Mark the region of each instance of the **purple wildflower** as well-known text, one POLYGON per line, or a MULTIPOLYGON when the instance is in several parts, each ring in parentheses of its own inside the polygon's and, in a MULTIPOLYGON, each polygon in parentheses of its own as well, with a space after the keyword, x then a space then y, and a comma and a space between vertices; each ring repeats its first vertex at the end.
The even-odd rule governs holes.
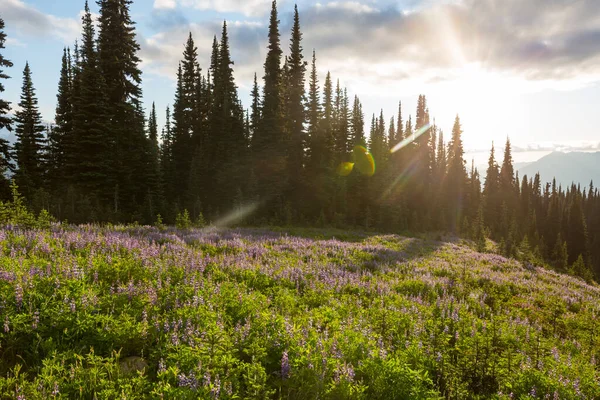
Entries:
POLYGON ((290 374, 290 370, 291 370, 287 351, 284 351, 282 356, 281 363, 281 375, 283 379, 287 379, 288 378, 290 374))

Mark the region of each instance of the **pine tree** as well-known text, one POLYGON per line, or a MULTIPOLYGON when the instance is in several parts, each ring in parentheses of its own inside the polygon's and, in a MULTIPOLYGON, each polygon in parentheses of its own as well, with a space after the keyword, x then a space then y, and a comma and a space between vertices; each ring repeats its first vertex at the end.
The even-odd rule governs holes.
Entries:
POLYGON ((58 88, 56 112, 55 117, 55 125, 49 135, 49 181, 50 187, 61 190, 67 185, 73 183, 73 177, 74 173, 73 169, 76 142, 74 137, 73 126, 73 94, 72 69, 70 52, 66 47, 63 51, 62 63, 58 88))
POLYGON ((466 188, 467 184, 467 174, 465 166, 463 145, 461 136, 462 130, 460 120, 457 114, 453 127, 452 136, 448 148, 448 173, 445 181, 446 185, 446 197, 450 227, 451 231, 457 231, 460 227, 464 214, 465 201, 467 192, 466 188))
POLYGON ((588 254, 587 249, 588 241, 587 228, 584 215, 583 213, 581 192, 573 186, 571 192, 571 197, 572 197, 568 211, 568 221, 566 225, 567 237, 566 235, 569 257, 569 263, 574 263, 580 255, 587 259, 588 254))
POLYGON ((281 92, 282 88, 282 75, 281 66, 282 52, 280 44, 279 24, 276 1, 274 0, 271 8, 268 38, 268 51, 264 66, 265 73, 264 78, 262 116, 260 126, 253 138, 253 146, 254 168, 258 181, 257 190, 259 195, 264 199, 268 199, 269 204, 265 207, 266 212, 272 215, 282 210, 283 206, 281 202, 283 191, 286 185, 286 169, 287 164, 283 121, 282 114, 283 109, 281 92))
POLYGON ((366 143, 364 131, 364 115, 362 110, 362 106, 358 97, 359 96, 355 96, 353 104, 351 121, 350 125, 351 133, 351 147, 360 146, 366 147, 366 143))
POLYGON ((130 7, 133 0, 98 0, 99 12, 98 27, 98 66, 104 78, 107 96, 106 111, 109 130, 105 133, 112 135, 113 144, 112 152, 114 191, 121 199, 121 207, 127 212, 133 212, 146 195, 148 189, 144 179, 138 179, 144 174, 148 161, 146 157, 148 145, 144 127, 144 115, 141 102, 142 98, 140 60, 138 56, 140 46, 136 39, 135 25, 130 16, 130 7))
POLYGON ((288 172, 290 180, 291 191, 290 195, 295 202, 297 208, 300 197, 299 189, 302 193, 302 176, 304 164, 304 149, 306 145, 306 141, 304 128, 305 118, 305 111, 303 102, 305 91, 305 82, 306 64, 303 57, 302 38, 297 4, 294 11, 294 21, 291 35, 288 80, 288 108, 289 132, 290 138, 288 152, 288 172))
POLYGON ((405 139, 404 130, 404 123, 402 115, 402 104, 400 100, 398 108, 397 129, 396 136, 396 142, 400 142, 405 139))
POLYGON ((437 167, 436 176, 437 182, 442 182, 446 174, 447 167, 448 165, 446 151, 446 145, 444 139, 443 131, 439 131, 438 141, 437 154, 437 158, 436 169, 437 167))
POLYGON ((261 101, 259 88, 257 80, 257 76, 255 72, 254 79, 253 88, 251 94, 252 102, 250 120, 250 129, 251 131, 250 142, 252 142, 255 134, 260 124, 261 116, 261 101))
POLYGON ((561 235, 559 232, 556 242, 554 246, 553 255, 553 264, 559 271, 563 272, 567 271, 569 258, 568 255, 567 243, 563 240, 561 235))
POLYGON ((17 169, 15 175, 16 182, 22 194, 30 200, 34 191, 42 186, 44 175, 44 161, 43 159, 45 143, 44 128, 38 106, 38 101, 35 94, 35 90, 33 86, 29 64, 26 63, 23 74, 23 81, 21 97, 18 105, 20 109, 15 114, 15 121, 16 142, 14 146, 14 155, 17 165, 17 169))
POLYGON ((165 125, 162 131, 160 150, 160 167, 162 183, 161 181, 162 192, 165 194, 165 199, 169 202, 173 202, 173 193, 175 193, 175 167, 173 159, 173 134, 171 126, 171 115, 170 108, 167 106, 165 114, 165 125))
POLYGON ((499 176, 500 174, 498 165, 495 159, 495 149, 493 144, 492 144, 484 186, 483 194, 484 198, 484 218, 494 235, 498 230, 499 226, 498 222, 500 218, 499 185, 499 176))
MULTIPOLYGON (((0 98, 0 129, 6 129, 11 131, 12 127, 11 124, 11 119, 6 115, 10 110, 10 103, 0 98)), ((0 79, 9 79, 9 76, 4 73, 3 69, 12 67, 13 65, 11 61, 4 58, 4 57, 0 52, 0 79)), ((6 34, 4 33, 4 29, 5 25, 4 20, 0 17, 0 50, 5 49, 6 34)), ((0 93, 4 92, 4 85, 0 82, 0 93)), ((5 140, 0 138, 4 142, 0 142, 0 145, 4 147, 5 140)))
MULTIPOLYGON (((14 169, 11 163, 10 147, 7 140, 3 138, 0 138, 0 199, 8 198, 10 194, 9 183, 5 176, 6 171, 14 169)), ((0 97, 0 130, 6 129, 11 132, 12 128, 12 123, 11 118, 7 115, 10 110, 10 103, 0 97)), ((3 79, 7 79, 10 77, 4 73, 4 68, 9 68, 13 66, 12 62, 4 58, 0 51, 0 93, 4 92, 4 86, 1 81, 3 79)), ((4 20, 0 17, 0 50, 5 49, 4 44, 6 40, 6 35, 3 30, 5 25, 4 20)))
POLYGON ((74 150, 72 171, 74 172, 74 179, 84 195, 107 201, 114 198, 114 211, 119 212, 119 198, 115 190, 113 156, 114 158, 114 136, 109 135, 106 86, 103 74, 98 65, 98 57, 95 45, 95 32, 90 11, 86 1, 84 16, 82 17, 83 31, 82 45, 76 53, 76 59, 73 83, 73 128, 76 145, 74 150))
POLYGON ((227 209, 233 206, 233 199, 242 188, 244 179, 242 175, 244 167, 241 162, 245 155, 246 143, 244 135, 244 115, 237 96, 237 87, 234 80, 227 28, 227 24, 224 22, 219 47, 218 60, 213 89, 213 96, 211 112, 209 114, 209 128, 207 148, 209 148, 207 174, 214 179, 207 182, 207 188, 212 194, 209 205, 214 209, 223 208, 227 209))
POLYGON ((148 118, 147 135, 148 133, 148 153, 146 157, 148 163, 146 168, 147 174, 146 178, 148 183, 148 195, 150 196, 150 200, 157 202, 161 194, 160 181, 160 150, 158 140, 158 132, 157 117, 155 103, 153 102, 150 114, 148 118))
POLYGON ((333 159, 335 144, 335 140, 333 130, 334 119, 333 90, 331 74, 328 71, 325 81, 323 89, 322 108, 323 112, 320 126, 323 143, 323 150, 322 159, 323 165, 331 168, 333 165, 333 159))

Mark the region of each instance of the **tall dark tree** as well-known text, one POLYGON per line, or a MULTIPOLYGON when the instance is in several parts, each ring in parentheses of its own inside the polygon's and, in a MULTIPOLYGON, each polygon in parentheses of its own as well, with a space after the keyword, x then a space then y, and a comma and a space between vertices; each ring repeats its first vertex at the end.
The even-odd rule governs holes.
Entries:
POLYGON ((148 213, 147 217, 153 220, 158 209, 158 204, 161 194, 160 149, 158 139, 158 130, 157 117, 155 105, 153 102, 147 124, 147 133, 148 139, 147 154, 145 158, 147 161, 145 177, 147 181, 147 187, 146 204, 148 213))
POLYGON ((14 146, 14 157, 17 164, 17 168, 15 178, 20 190, 26 197, 30 198, 34 191, 42 186, 44 175, 44 156, 45 138, 44 133, 45 129, 42 123, 42 118, 38 106, 38 102, 32 82, 31 71, 28 63, 26 63, 23 74, 23 80, 21 97, 18 105, 20 109, 15 114, 15 121, 16 142, 14 146))
POLYGON ((249 139, 251 143, 255 133, 259 127, 261 118, 261 110, 262 106, 261 101, 260 92, 257 80, 257 76, 255 72, 254 77, 253 89, 251 93, 252 103, 251 107, 250 124, 251 135, 249 139))
POLYGON ((281 64, 282 58, 282 50, 280 44, 279 22, 276 1, 273 0, 270 17, 268 37, 268 50, 266 60, 264 64, 264 78, 262 115, 260 127, 254 135, 253 142, 254 169, 258 180, 258 194, 269 203, 265 208, 267 213, 272 214, 282 210, 282 194, 287 182, 286 175, 286 153, 283 121, 282 116, 282 98, 281 94, 282 80, 281 64))
POLYGON ((449 143, 447 156, 448 167, 448 171, 445 183, 446 191, 445 189, 448 212, 448 220, 449 226, 452 231, 456 231, 460 229, 465 210, 464 210, 467 191, 467 174, 465 166, 464 153, 462 138, 462 129, 459 117, 457 114, 452 131, 452 137, 449 143))
MULTIPOLYGON (((0 199, 7 197, 9 193, 8 182, 5 176, 6 172, 13 167, 10 162, 11 156, 9 142, 5 139, 0 137, 0 199)), ((0 130, 5 129, 11 132, 12 128, 11 118, 7 115, 10 110, 10 103, 0 97, 0 130)), ((4 57, 0 51, 0 93, 4 92, 4 86, 1 80, 4 79, 8 79, 9 77, 4 71, 5 68, 9 68, 13 66, 12 62, 4 57)), ((0 17, 0 50, 5 49, 4 45, 6 40, 6 35, 3 30, 5 25, 4 20, 0 17)))
POLYGON ((356 97, 355 95, 352 109, 350 126, 351 148, 355 146, 366 146, 365 134, 364 129, 364 116, 361 103, 357 95, 356 97))
POLYGON ((290 56, 288 60, 289 73, 288 74, 288 111, 289 129, 288 168, 290 187, 290 200, 295 204, 295 208, 299 207, 298 201, 300 201, 302 189, 302 179, 304 164, 304 150, 307 141, 304 126, 306 119, 304 104, 306 64, 304 60, 302 44, 302 34, 300 28, 300 22, 297 4, 294 10, 294 21, 291 34, 290 49, 290 56))
MULTIPOLYGON (((0 99, 0 129, 4 129, 11 130, 11 119, 6 115, 10 110, 10 103, 3 99, 0 99)), ((4 57, 0 51, 0 79, 7 79, 10 77, 4 73, 4 68, 9 68, 13 66, 12 62, 4 57)), ((5 25, 4 20, 0 17, 0 50, 5 49, 6 34, 4 33, 4 29, 5 25)), ((0 82, 0 93, 4 92, 4 85, 0 82)))
POLYGON ((96 0, 99 7, 98 57, 98 65, 105 81, 107 100, 106 108, 109 131, 113 141, 114 191, 116 196, 120 196, 122 209, 129 212, 135 211, 145 197, 148 189, 146 181, 137 178, 143 176, 147 165, 147 140, 144 127, 144 115, 141 103, 142 98, 140 60, 138 56, 140 46, 136 38, 135 25, 130 16, 130 7, 133 0, 96 0))
POLYGON ((316 54, 313 49, 307 107, 307 119, 308 127, 307 131, 308 135, 308 166, 309 172, 315 173, 321 163, 322 149, 322 137, 319 128, 319 124, 321 117, 320 91, 316 65, 316 54))
POLYGON ((499 167, 495 159, 495 146, 492 144, 484 186, 483 192, 484 200, 484 219, 486 224, 491 228, 493 233, 497 232, 500 215, 500 205, 501 205, 499 197, 500 193, 500 181, 499 183, 500 176, 499 167))
POLYGON ((84 196, 91 196, 98 200, 106 202, 113 200, 114 207, 113 211, 118 212, 120 201, 119 194, 115 191, 114 168, 114 137, 109 132, 106 87, 103 73, 100 69, 96 50, 95 31, 90 10, 86 1, 84 15, 82 16, 83 34, 81 46, 77 52, 73 85, 73 128, 76 144, 72 170, 75 174, 74 179, 84 196))
POLYGON ((73 183, 74 170, 72 170, 75 162, 74 158, 76 150, 76 142, 74 137, 73 124, 73 95, 72 91, 73 83, 72 81, 73 77, 70 53, 69 49, 64 49, 57 96, 57 102, 55 118, 55 125, 49 135, 49 185, 53 188, 59 190, 64 189, 66 185, 73 183))
POLYGON ((217 179, 208 181, 208 188, 211 193, 210 204, 214 210, 220 209, 226 211, 233 206, 233 200, 242 189, 244 185, 242 173, 243 167, 241 161, 245 157, 246 142, 244 132, 244 114, 239 102, 233 73, 228 34, 226 22, 224 23, 219 48, 218 64, 214 78, 212 107, 209 116, 209 127, 207 148, 209 148, 207 174, 217 179))

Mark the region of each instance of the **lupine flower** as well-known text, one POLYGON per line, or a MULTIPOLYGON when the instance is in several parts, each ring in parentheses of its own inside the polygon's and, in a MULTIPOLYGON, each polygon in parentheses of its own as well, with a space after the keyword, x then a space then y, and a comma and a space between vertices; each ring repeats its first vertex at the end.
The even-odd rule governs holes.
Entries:
POLYGON ((282 356, 281 363, 281 375, 283 379, 287 379, 289 377, 290 373, 290 365, 288 357, 288 352, 284 351, 282 356))

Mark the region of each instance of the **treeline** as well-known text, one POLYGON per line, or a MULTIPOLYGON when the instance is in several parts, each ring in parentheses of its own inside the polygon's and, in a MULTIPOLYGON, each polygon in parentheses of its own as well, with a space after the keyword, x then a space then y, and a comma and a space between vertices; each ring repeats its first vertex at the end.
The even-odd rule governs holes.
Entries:
MULTIPOLYGON (((600 275, 600 193, 591 185, 586 189, 574 186, 565 189, 541 182, 540 176, 519 178, 513 169, 510 142, 506 143, 502 165, 497 165, 493 147, 483 186, 479 171, 465 166, 461 122, 457 115, 449 141, 445 142, 442 130, 433 124, 425 95, 419 97, 415 115, 405 115, 401 104, 388 121, 382 113, 372 116, 368 127, 359 97, 353 96, 327 73, 322 89, 318 77, 316 53, 313 49, 311 63, 305 61, 299 15, 296 6, 288 51, 284 57, 275 0, 270 17, 267 54, 261 87, 255 74, 250 107, 245 110, 238 96, 226 22, 213 43, 209 67, 201 68, 193 36, 189 34, 177 72, 177 84, 173 106, 165 111, 165 126, 159 129, 154 105, 146 118, 142 105, 141 75, 134 24, 129 15, 130 0, 98 0, 99 16, 97 33, 86 1, 82 24, 82 39, 72 48, 63 51, 54 126, 47 127, 42 123, 29 66, 25 65, 19 110, 9 119, 10 104, 0 99, 0 128, 15 129, 17 140, 12 147, 4 140, 0 142, 3 197, 9 197, 9 170, 32 208, 49 210, 56 218, 73 222, 97 221, 154 223, 158 220, 172 223, 188 214, 192 220, 217 221, 234 213, 238 224, 313 224, 395 231, 451 231, 473 239, 484 250, 488 236, 500 244, 502 253, 533 261, 545 261, 560 270, 569 270, 588 279, 600 275)), ((0 55, 0 69, 13 66, 0 55)), ((5 33, 1 33, 0 48, 4 48, 5 33)))

